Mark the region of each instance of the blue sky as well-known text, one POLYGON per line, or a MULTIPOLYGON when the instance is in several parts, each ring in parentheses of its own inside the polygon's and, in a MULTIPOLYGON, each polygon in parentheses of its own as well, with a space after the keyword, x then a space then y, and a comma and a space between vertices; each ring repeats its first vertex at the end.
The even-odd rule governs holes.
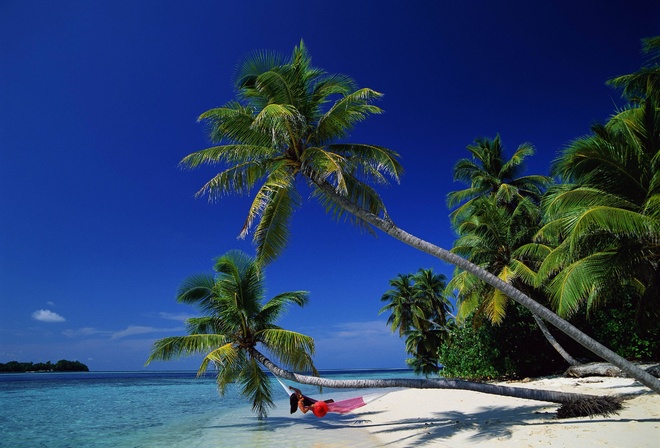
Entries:
MULTIPOLYGON (((187 154, 210 145, 203 126, 195 120, 203 112, 233 99, 232 78, 237 62, 252 50, 271 49, 287 55, 303 38, 317 67, 352 76, 360 85, 382 92, 384 113, 360 125, 347 141, 379 144, 399 152, 406 172, 401 183, 380 190, 393 219, 402 229, 449 249, 454 237, 448 222, 445 196, 463 185, 452 183, 452 168, 476 137, 500 135, 510 152, 523 142, 532 142, 538 153, 528 162, 528 174, 548 174, 549 163, 570 140, 587 133, 592 122, 603 121, 622 103, 618 93, 603 84, 610 77, 635 71, 641 66, 640 39, 660 33, 660 3, 652 1, 458 2, 432 1, 205 1, 183 2, 139 1, 2 1, 0 8, 0 362, 78 360, 97 370, 141 370, 154 339, 183 333, 183 320, 195 311, 174 301, 177 287, 188 275, 211 270, 214 258, 234 248, 253 254, 252 242, 236 240, 251 199, 231 196, 213 204, 193 196, 214 170, 181 171, 176 165, 187 154)), ((314 336, 317 346, 316 364, 321 368, 405 367, 403 342, 386 327, 380 299, 394 276, 424 267, 451 276, 452 267, 380 234, 377 238, 330 219, 310 198, 294 216, 289 249, 266 271, 269 296, 288 290, 310 290, 311 303, 303 309, 291 309, 281 325, 314 336)), ((196 368, 197 359, 152 364, 149 369, 196 368)))

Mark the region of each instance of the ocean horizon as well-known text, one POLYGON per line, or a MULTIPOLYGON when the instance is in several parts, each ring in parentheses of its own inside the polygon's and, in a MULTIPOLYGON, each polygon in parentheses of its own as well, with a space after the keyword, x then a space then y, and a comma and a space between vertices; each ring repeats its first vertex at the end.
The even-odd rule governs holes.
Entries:
MULTIPOLYGON (((289 412, 288 395, 273 376, 273 390, 275 406, 266 419, 259 420, 251 409, 251 403, 239 394, 238 386, 230 384, 224 396, 220 396, 212 372, 198 379, 194 370, 141 370, 137 371, 117 371, 8 373, 0 375, 0 447, 14 448, 117 447, 149 448, 156 447, 190 448, 197 447, 323 447, 363 447, 378 446, 372 436, 363 429, 352 427, 351 415, 329 414, 320 420, 313 415, 289 412)), ((410 369, 334 369, 320 370, 320 376, 331 379, 367 379, 416 377, 410 369)), ((314 386, 296 385, 304 394, 317 398, 339 400, 372 393, 386 393, 389 389, 336 389, 324 388, 322 393, 314 386)))

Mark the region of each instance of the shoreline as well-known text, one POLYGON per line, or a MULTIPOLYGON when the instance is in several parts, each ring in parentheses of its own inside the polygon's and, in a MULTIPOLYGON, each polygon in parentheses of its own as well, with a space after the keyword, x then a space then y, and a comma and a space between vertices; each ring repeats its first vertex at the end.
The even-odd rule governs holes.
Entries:
POLYGON ((519 387, 599 395, 635 395, 623 402, 623 408, 617 415, 560 419, 555 416, 558 404, 451 389, 410 389, 393 391, 376 401, 355 411, 352 426, 367 431, 379 440, 381 446, 396 448, 425 446, 434 447, 461 447, 485 444, 490 447, 504 446, 529 447, 547 446, 560 447, 656 447, 660 436, 660 397, 631 378, 597 377, 575 378, 549 377, 526 382, 501 382, 497 384, 519 387))

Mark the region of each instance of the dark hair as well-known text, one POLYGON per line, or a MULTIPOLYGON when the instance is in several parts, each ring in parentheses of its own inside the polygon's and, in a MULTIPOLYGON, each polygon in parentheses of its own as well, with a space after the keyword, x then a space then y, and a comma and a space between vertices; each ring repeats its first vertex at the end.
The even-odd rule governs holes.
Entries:
POLYGON ((290 395, 290 412, 291 414, 295 413, 298 407, 298 400, 297 395, 298 394, 294 393, 290 395))

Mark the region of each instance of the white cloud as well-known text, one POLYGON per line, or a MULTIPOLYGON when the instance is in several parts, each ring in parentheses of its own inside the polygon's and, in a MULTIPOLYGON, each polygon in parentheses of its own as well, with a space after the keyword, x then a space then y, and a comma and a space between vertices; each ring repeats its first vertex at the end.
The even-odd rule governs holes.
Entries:
POLYGON ((39 321, 46 322, 63 322, 67 319, 56 313, 49 310, 40 309, 32 313, 32 318, 39 321))
POLYGON ((159 328, 147 326, 141 326, 131 325, 124 329, 117 331, 103 330, 91 327, 86 327, 78 329, 69 329, 63 332, 64 336, 73 337, 100 336, 104 336, 108 337, 112 340, 120 339, 136 335, 156 333, 179 333, 184 330, 183 327, 173 328, 159 328))
POLYGON ((191 314, 180 313, 176 313, 160 312, 158 314, 160 318, 168 320, 172 320, 176 321, 185 322, 186 320, 195 316, 191 314))
POLYGON ((159 328, 144 326, 136 326, 130 325, 126 329, 112 333, 111 339, 118 339, 130 336, 141 334, 159 333, 166 332, 170 333, 175 332, 181 331, 181 328, 159 328))
POLYGON ((64 335, 70 337, 82 336, 103 335, 109 335, 113 333, 109 331, 100 330, 92 327, 85 327, 76 330, 68 329, 63 332, 64 335))
POLYGON ((334 324, 328 327, 325 337, 332 339, 358 339, 380 337, 386 337, 391 336, 391 331, 384 321, 375 320, 377 321, 353 322, 345 322, 334 324))

